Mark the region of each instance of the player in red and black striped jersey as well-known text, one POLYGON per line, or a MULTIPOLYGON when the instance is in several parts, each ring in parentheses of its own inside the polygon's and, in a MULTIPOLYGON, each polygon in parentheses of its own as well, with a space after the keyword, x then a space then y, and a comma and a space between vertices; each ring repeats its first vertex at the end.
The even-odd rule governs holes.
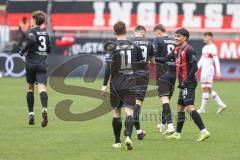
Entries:
POLYGON ((174 132, 174 128, 173 124, 172 119, 170 104, 170 99, 173 93, 175 85, 176 78, 176 74, 175 72, 176 68, 175 64, 175 60, 174 60, 170 63, 168 63, 167 58, 168 54, 172 52, 172 51, 175 47, 175 42, 174 38, 170 37, 167 35, 166 30, 162 24, 159 24, 155 26, 153 31, 156 36, 155 40, 154 41, 155 54, 156 68, 156 80, 158 88, 158 96, 159 96, 162 103, 162 122, 157 126, 162 134, 170 134, 174 132), (166 122, 168 127, 166 131, 164 131, 166 122))
POLYGON ((145 38, 146 32, 146 30, 144 26, 140 25, 135 28, 134 39, 131 40, 136 43, 140 47, 142 51, 142 55, 144 59, 144 62, 141 67, 142 69, 140 73, 139 71, 137 76, 136 83, 136 104, 134 107, 134 124, 137 131, 138 139, 140 140, 144 139, 143 138, 146 134, 140 127, 140 123, 139 119, 141 107, 144 100, 148 85, 149 81, 149 70, 148 66, 149 62, 154 63, 154 49, 153 45, 150 41, 145 38))
POLYGON ((173 54, 177 54, 176 65, 176 74, 179 81, 179 89, 180 89, 178 101, 178 118, 177 123, 176 132, 169 136, 167 137, 170 139, 180 139, 180 136, 185 119, 185 108, 199 129, 200 130, 200 134, 197 140, 198 141, 202 141, 210 137, 210 133, 207 131, 199 114, 195 109, 194 105, 195 97, 195 91, 197 84, 197 82, 195 74, 197 70, 197 66, 196 53, 194 49, 187 43, 187 41, 189 37, 189 32, 185 29, 184 28, 177 30, 175 33, 176 47, 174 50, 173 54))

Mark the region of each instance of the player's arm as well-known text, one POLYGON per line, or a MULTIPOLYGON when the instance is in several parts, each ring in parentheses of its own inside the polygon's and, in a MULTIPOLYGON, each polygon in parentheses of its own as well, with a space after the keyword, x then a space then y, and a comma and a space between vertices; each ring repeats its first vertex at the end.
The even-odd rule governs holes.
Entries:
POLYGON ((108 42, 104 45, 104 49, 109 55, 110 56, 106 58, 106 63, 107 63, 104 76, 103 85, 101 89, 101 92, 102 96, 106 96, 106 91, 108 82, 110 78, 110 66, 112 55, 116 47, 116 44, 113 42, 108 42))
POLYGON ((156 62, 155 61, 155 57, 154 56, 149 58, 149 63, 151 64, 155 64, 156 62))
POLYGON ((188 81, 192 80, 195 76, 196 72, 197 72, 198 68, 196 57, 196 53, 193 49, 189 49, 187 55, 189 57, 187 57, 189 61, 191 66, 192 66, 189 71, 188 78, 187 76, 187 81, 188 81))
POLYGON ((51 52, 50 37, 47 35, 48 41, 48 45, 47 43, 48 48, 47 49, 47 53, 50 54, 51 52))
POLYGON ((216 72, 217 76, 220 77, 221 76, 220 65, 219 59, 217 55, 215 56, 213 56, 214 64, 215 62, 216 72))
POLYGON ((149 61, 150 64, 155 64, 156 63, 155 60, 155 51, 154 46, 152 43, 150 46, 150 51, 149 58, 150 56, 149 61))
POLYGON ((220 78, 221 77, 220 64, 219 58, 217 52, 217 48, 215 47, 212 52, 214 64, 215 64, 216 72, 217 77, 220 78))
POLYGON ((199 70, 202 66, 202 62, 203 60, 202 59, 202 55, 201 57, 197 64, 199 70))
POLYGON ((154 49, 155 61, 162 63, 165 63, 166 61, 166 57, 162 57, 158 56, 162 54, 159 53, 161 52, 159 48, 159 43, 157 39, 155 39, 153 43, 154 47, 154 49))
POLYGON ((101 89, 101 92, 102 96, 106 96, 106 91, 108 82, 110 78, 110 64, 108 61, 107 63, 104 76, 103 85, 101 89))
POLYGON ((37 40, 34 34, 35 33, 29 32, 27 32, 26 35, 26 44, 20 49, 19 54, 22 56, 28 49, 32 47, 32 45, 33 45, 38 42, 37 41, 37 40))

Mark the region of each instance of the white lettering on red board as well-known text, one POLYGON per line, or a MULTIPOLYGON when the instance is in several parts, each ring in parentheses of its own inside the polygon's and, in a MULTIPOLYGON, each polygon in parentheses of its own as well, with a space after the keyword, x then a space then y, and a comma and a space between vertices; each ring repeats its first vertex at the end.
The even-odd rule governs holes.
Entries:
MULTIPOLYGON (((158 23, 161 23, 167 27, 177 27, 180 22, 180 26, 196 28, 217 28, 221 29, 224 24, 223 5, 226 5, 226 16, 232 17, 229 20, 230 28, 240 28, 240 14, 239 10, 240 8, 240 4, 212 4, 214 3, 205 4, 204 11, 201 16, 196 14, 195 11, 197 10, 198 4, 194 3, 184 3, 181 5, 177 5, 177 3, 161 3, 157 7, 155 2, 141 2, 137 4, 136 21, 137 25, 153 26, 158 23), (179 16, 179 10, 181 9, 183 10, 183 14, 181 15, 183 19, 181 20, 179 16), (155 14, 158 7, 159 13, 155 14), (159 19, 155 18, 159 14, 159 19)), ((132 17, 133 7, 133 2, 94 2, 93 8, 94 10, 94 17, 93 24, 96 26, 112 26, 116 22, 120 20, 126 23, 127 26, 131 26, 133 21, 132 17), (109 7, 110 12, 109 14, 110 18, 104 17, 104 10, 109 7)))

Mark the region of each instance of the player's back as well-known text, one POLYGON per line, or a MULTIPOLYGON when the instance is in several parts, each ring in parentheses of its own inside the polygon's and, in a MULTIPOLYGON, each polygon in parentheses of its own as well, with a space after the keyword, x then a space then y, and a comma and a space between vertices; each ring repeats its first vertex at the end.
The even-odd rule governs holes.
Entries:
POLYGON ((140 47, 142 51, 142 55, 144 59, 145 62, 148 62, 149 59, 154 56, 154 52, 153 45, 150 41, 144 38, 139 37, 135 37, 135 38, 131 40, 138 45, 140 46, 138 47, 140 47))
POLYGON ((50 52, 50 46, 49 37, 45 30, 40 29, 40 27, 35 27, 37 28, 30 29, 26 32, 26 36, 28 40, 31 45, 27 52, 26 60, 26 64, 29 65, 46 65, 47 63, 46 55, 50 52))
POLYGON ((118 40, 114 43, 116 43, 116 48, 114 52, 112 53, 111 58, 111 81, 114 85, 115 88, 120 89, 129 89, 129 88, 134 86, 135 84, 135 79, 134 75, 135 73, 138 69, 139 62, 143 61, 143 58, 140 47, 133 42, 129 40, 118 40))
POLYGON ((171 65, 167 65, 166 63, 166 59, 167 55, 171 53, 174 49, 176 44, 175 45, 175 41, 172 37, 166 36, 162 36, 164 37, 157 37, 154 41, 154 48, 155 58, 157 65, 157 78, 161 77, 164 73, 165 74, 167 70, 171 75, 173 78, 175 75, 175 70, 176 68, 174 64, 172 62, 171 65))
POLYGON ((168 54, 172 52, 175 47, 175 41, 172 37, 166 36, 162 37, 159 37, 154 40, 155 50, 155 54, 156 62, 160 62, 161 64, 161 58, 163 58, 167 57, 168 54))
POLYGON ((202 65, 202 69, 205 70, 212 68, 214 68, 214 65, 213 56, 217 56, 217 49, 216 45, 212 43, 213 44, 207 45, 205 45, 202 50, 201 61, 202 65))

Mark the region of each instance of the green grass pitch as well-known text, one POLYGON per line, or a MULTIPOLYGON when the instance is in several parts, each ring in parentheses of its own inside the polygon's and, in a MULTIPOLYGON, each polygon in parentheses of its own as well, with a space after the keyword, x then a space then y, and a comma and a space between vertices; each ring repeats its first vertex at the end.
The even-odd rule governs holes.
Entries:
MULTIPOLYGON (((172 140, 167 140, 164 135, 160 135, 156 127, 159 118, 160 106, 160 102, 158 97, 148 98, 145 100, 142 111, 142 127, 147 133, 147 138, 143 141, 137 141, 135 129, 133 134, 134 151, 127 151, 123 148, 119 150, 115 150, 111 146, 113 142, 113 134, 111 125, 112 117, 111 112, 100 117, 89 121, 79 122, 75 122, 63 121, 56 117, 55 112, 55 107, 58 102, 66 98, 75 100, 70 110, 74 113, 84 112, 92 109, 102 101, 80 96, 64 95, 53 90, 49 87, 49 124, 47 128, 40 128, 40 104, 37 92, 35 94, 35 105, 36 123, 34 127, 28 126, 28 119, 25 92, 25 79, 1 78, 0 83, 1 87, 0 106, 0 160, 119 160, 141 159, 148 160, 166 159, 169 160, 240 160, 240 98, 239 93, 240 87, 239 82, 215 82, 214 88, 222 98, 228 107, 226 111, 219 115, 216 114, 217 107, 212 100, 209 101, 207 111, 202 117, 207 128, 211 133, 211 138, 201 143, 194 142, 199 132, 193 121, 188 118, 183 128, 182 139, 178 141, 172 140)), ((85 83, 79 78, 65 80, 67 84, 72 84, 86 86, 97 89, 101 87, 102 80, 98 80, 93 83, 85 83)), ((176 113, 176 100, 178 91, 177 89, 170 105, 175 115, 176 113)), ((200 105, 201 95, 200 88, 198 84, 196 99, 196 109, 200 105)), ((125 140, 122 135, 122 142, 125 140)))

